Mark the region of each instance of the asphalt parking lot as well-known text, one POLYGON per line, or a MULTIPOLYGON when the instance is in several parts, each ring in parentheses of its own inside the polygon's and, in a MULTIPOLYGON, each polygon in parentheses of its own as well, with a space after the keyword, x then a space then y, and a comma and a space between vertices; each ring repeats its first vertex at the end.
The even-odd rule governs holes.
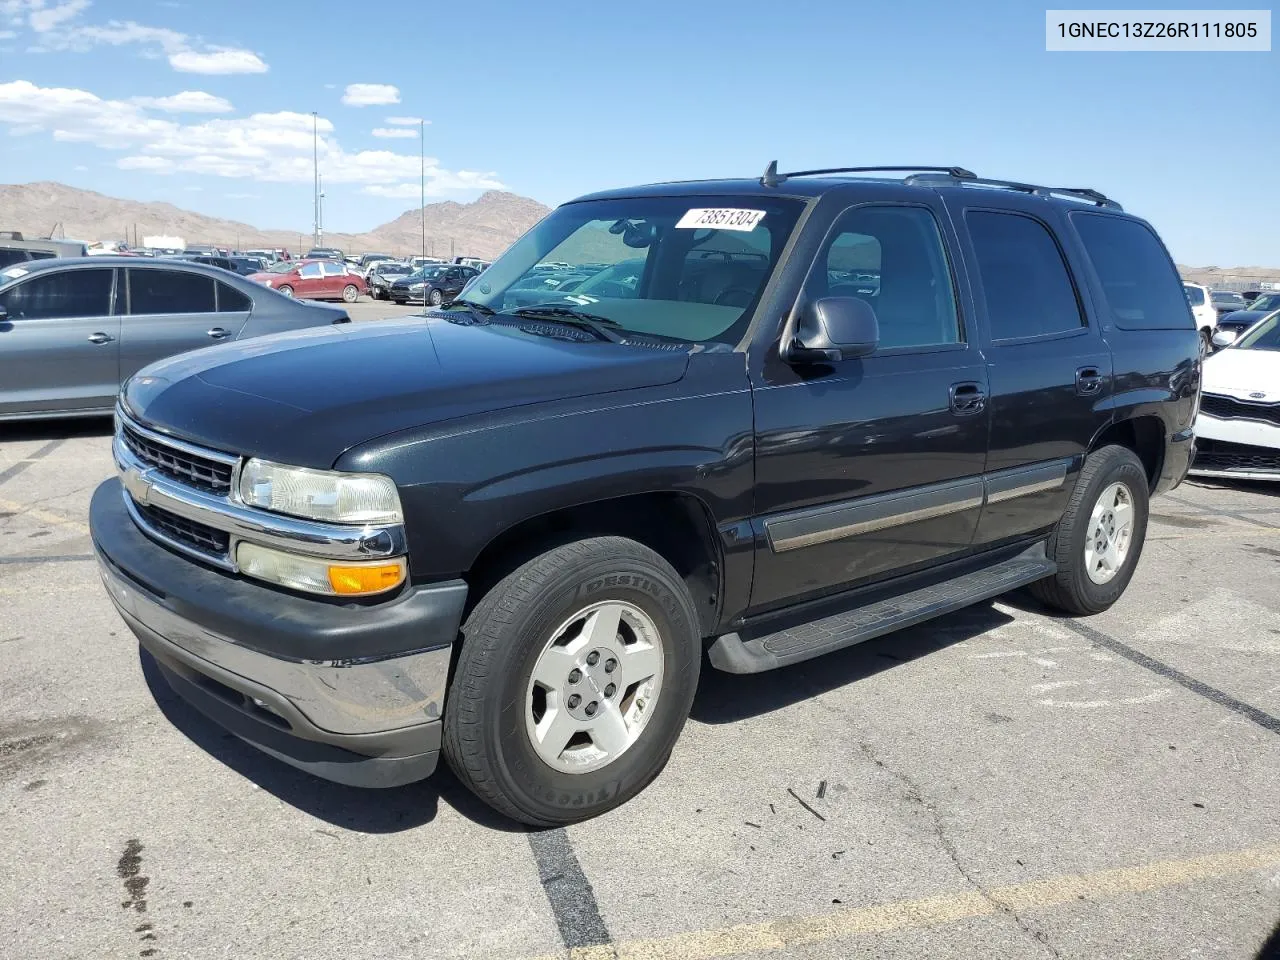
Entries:
MULTIPOLYGON (((1146 551, 1130 591, 1110 613, 1081 622, 1051 618, 1016 596, 778 673, 736 678, 706 669, 691 720, 665 773, 640 797, 611 815, 561 831, 529 833, 493 816, 448 775, 390 792, 360 792, 298 774, 225 735, 170 694, 106 599, 92 559, 85 514, 93 487, 111 474, 107 421, 0 426, 0 857, 0 956, 54 958, 180 957, 679 958, 794 956, 808 958, 1253 957, 1280 914, 1280 489, 1189 483, 1156 502, 1146 551)), ((356 311, 410 312, 362 302, 356 311)))

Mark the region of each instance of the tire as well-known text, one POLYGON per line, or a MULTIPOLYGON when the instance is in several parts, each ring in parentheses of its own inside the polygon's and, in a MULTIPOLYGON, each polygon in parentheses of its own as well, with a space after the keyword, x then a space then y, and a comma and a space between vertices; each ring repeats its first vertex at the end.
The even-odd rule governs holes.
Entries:
POLYGON ((342 291, 342 300, 347 303, 353 303, 357 301, 359 297, 359 289, 353 284, 346 284, 342 291))
POLYGON ((445 706, 443 749, 452 770, 476 795, 509 818, 537 827, 558 826, 598 816, 635 796, 661 772, 688 716, 701 664, 701 637, 695 604, 680 576, 660 555, 633 540, 602 536, 558 546, 523 564, 486 592, 464 623, 461 649, 445 706), (542 720, 563 719, 571 730, 577 723, 566 707, 587 711, 596 700, 573 704, 573 689, 600 700, 598 723, 634 738, 611 755, 591 735, 584 745, 576 732, 562 749, 538 745, 538 687, 532 677, 549 655, 553 661, 542 674, 552 673, 561 693, 542 692, 542 720), (619 609, 623 619, 590 637, 591 610, 606 622, 606 612, 619 609), (634 654, 647 652, 648 667, 629 672, 634 654), (577 623, 584 623, 569 647, 556 647, 556 637, 572 636, 577 623), (612 694, 606 684, 610 676, 622 678, 612 694), (645 619, 654 631, 631 629, 645 619), (591 660, 591 651, 603 651, 604 659, 591 660), (650 680, 627 681, 652 672, 650 680))
POLYGON ((1201 357, 1206 356, 1214 351, 1211 331, 1207 328, 1200 330, 1201 348, 1201 357))
MULTIPOLYGON (((1149 502, 1148 481, 1145 469, 1134 453, 1126 447, 1110 445, 1091 453, 1086 459, 1067 507, 1048 543, 1047 553, 1058 565, 1058 574, 1030 585, 1032 594, 1044 604, 1073 615, 1091 615, 1105 611, 1117 601, 1127 587, 1142 553, 1148 521, 1149 502), (1101 529, 1105 535, 1106 505, 1099 500, 1117 488, 1121 486, 1132 510, 1131 524, 1122 559, 1111 573, 1099 569, 1106 561, 1090 562, 1090 558, 1100 556, 1104 551, 1086 552, 1098 543, 1089 539, 1101 529), (1106 576, 1105 581, 1099 582, 1098 576, 1106 576)), ((1111 513, 1115 518, 1122 515, 1118 507, 1111 513)))
POLYGON ((440 306, 443 302, 443 293, 438 289, 431 289, 429 296, 429 301, 432 306, 440 306))
POLYGON ((289 298, 294 298, 294 291, 292 287, 286 284, 276 288, 280 293, 289 298))

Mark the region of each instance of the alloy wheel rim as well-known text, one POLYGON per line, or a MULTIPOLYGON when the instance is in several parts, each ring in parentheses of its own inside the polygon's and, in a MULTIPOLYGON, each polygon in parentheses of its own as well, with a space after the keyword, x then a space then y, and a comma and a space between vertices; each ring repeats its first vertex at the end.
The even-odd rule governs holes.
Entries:
POLYGON ((588 606, 569 617, 553 632, 535 662, 525 697, 526 730, 537 755, 554 770, 576 774, 591 772, 613 762, 636 743, 651 718, 663 685, 664 659, 660 635, 654 621, 639 607, 624 601, 610 600, 588 606))
POLYGON ((1091 581, 1100 585, 1108 583, 1122 570, 1131 546, 1135 514, 1133 495, 1128 486, 1121 482, 1113 482, 1102 491, 1090 516, 1084 550, 1085 568, 1091 581))

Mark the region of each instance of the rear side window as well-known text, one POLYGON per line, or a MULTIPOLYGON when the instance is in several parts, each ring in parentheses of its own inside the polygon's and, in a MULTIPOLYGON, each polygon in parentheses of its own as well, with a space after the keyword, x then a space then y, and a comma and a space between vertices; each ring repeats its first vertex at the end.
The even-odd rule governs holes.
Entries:
POLYGON ((1068 333, 1082 328, 1084 320, 1071 278, 1059 247, 1047 228, 1037 220, 1023 215, 1002 212, 968 211, 965 219, 976 253, 992 340, 1005 340, 1068 333))
POLYGON ((130 315, 147 315, 189 313, 211 313, 216 311, 214 279, 200 274, 175 270, 129 269, 130 315))
POLYGON ((1185 297, 1178 295, 1181 282, 1165 249, 1153 232, 1142 223, 1117 217, 1072 213, 1071 219, 1082 240, 1089 259, 1100 279, 1109 311, 1116 325, 1123 329, 1187 329, 1195 326, 1185 297))
POLYGON ((35 275, 0 295, 0 307, 4 308, 10 320, 102 317, 110 315, 110 296, 112 285, 112 269, 73 269, 35 275))
POLYGON ((226 284, 217 282, 217 304, 219 312, 249 312, 252 308, 252 302, 248 296, 226 284))
POLYGON ((1203 291, 1198 287, 1188 286, 1184 286, 1184 291, 1189 304, 1194 307, 1204 305, 1205 300, 1203 291))

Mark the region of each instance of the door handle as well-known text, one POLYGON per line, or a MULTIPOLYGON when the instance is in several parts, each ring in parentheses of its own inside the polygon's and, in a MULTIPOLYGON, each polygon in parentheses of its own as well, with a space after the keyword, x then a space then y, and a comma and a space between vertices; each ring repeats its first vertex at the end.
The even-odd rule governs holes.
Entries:
POLYGON ((1077 394, 1081 396, 1089 396, 1099 393, 1103 387, 1104 379, 1097 367, 1082 367, 1077 370, 1075 382, 1077 394))
POLYGON ((99 345, 108 343, 113 341, 115 338, 103 332, 95 332, 87 338, 88 342, 99 345))
POLYGON ((964 416, 973 415, 981 412, 985 409, 986 395, 982 385, 977 382, 961 382, 951 386, 949 390, 949 406, 952 413, 958 416, 964 416))
POLYGON ((221 327, 216 327, 207 331, 207 335, 212 339, 219 340, 227 337, 231 332, 221 327))

